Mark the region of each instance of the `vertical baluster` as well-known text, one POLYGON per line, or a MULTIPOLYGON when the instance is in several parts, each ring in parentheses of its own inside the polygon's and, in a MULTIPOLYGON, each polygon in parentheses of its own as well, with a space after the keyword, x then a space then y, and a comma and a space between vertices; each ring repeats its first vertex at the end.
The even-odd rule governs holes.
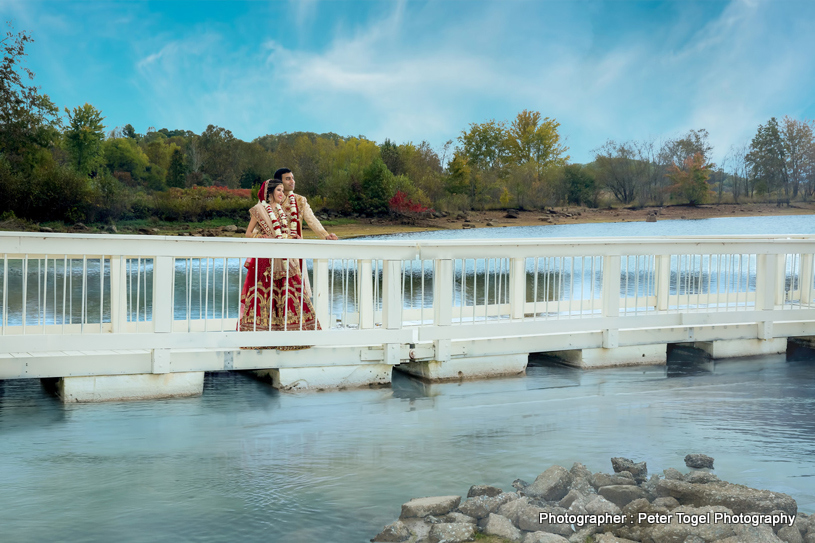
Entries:
POLYGON ((221 319, 221 332, 225 331, 224 330, 224 320, 226 317, 225 313, 228 306, 228 260, 226 257, 223 259, 222 274, 222 296, 221 319))
POLYGON ((574 265, 575 257, 571 255, 570 260, 569 285, 569 298, 568 313, 571 318, 573 311, 573 302, 575 285, 574 284, 574 271, 575 267, 574 265))
POLYGON ((3 283, 3 298, 2 331, 2 335, 6 335, 6 332, 8 324, 8 254, 4 252, 3 283))
POLYGON ((593 306, 595 298, 596 269, 596 261, 597 257, 592 255, 591 259, 592 263, 591 264, 591 303, 590 310, 593 315, 594 312, 594 308, 593 306))
POLYGON ((53 324, 56 325, 57 323, 57 262, 56 257, 53 259, 53 311, 53 324))
POLYGON ((87 256, 83 254, 82 282, 81 316, 80 333, 84 332, 84 325, 86 322, 87 300, 87 256))
POLYGON ((199 256, 198 261, 198 280, 199 302, 199 319, 203 318, 202 314, 204 305, 203 297, 202 280, 202 266, 201 259, 199 256))
POLYGON ((138 333, 139 327, 139 317, 140 305, 141 283, 141 260, 140 255, 137 259, 136 268, 137 272, 136 277, 136 282, 137 286, 136 291, 135 319, 136 323, 136 330, 138 333))
POLYGON ((37 325, 40 325, 42 318, 42 281, 41 260, 37 258, 37 310, 37 325))
POLYGON ((44 257, 44 265, 43 288, 42 321, 42 334, 45 334, 45 330, 47 318, 47 287, 48 265, 48 257, 47 253, 44 257))
MULTIPOLYGON (((359 290, 357 287, 358 283, 357 270, 358 261, 355 259, 353 262, 353 280, 354 296, 355 308, 358 316, 357 329, 361 328, 361 321, 362 313, 359 295, 359 290)), ((349 288, 352 286, 349 282, 349 288)))
POLYGON ((27 300, 28 266, 28 255, 25 253, 23 263, 23 282, 22 305, 22 333, 25 334, 26 333, 27 317, 27 300))
POLYGON ((72 311, 73 291, 72 287, 73 271, 73 258, 68 261, 70 263, 69 276, 69 324, 72 324, 73 313, 72 311))
POLYGON ((564 257, 560 256, 559 259, 558 272, 559 278, 557 288, 558 295, 557 298, 557 318, 559 319, 561 315, 561 300, 564 292, 563 271, 565 266, 564 261, 564 257))
POLYGON ((425 260, 420 260, 421 264, 421 300, 420 319, 423 326, 424 324, 424 320, 425 298, 425 277, 424 273, 425 269, 425 260))
MULTIPOLYGON (((335 259, 332 258, 330 261, 330 285, 329 289, 330 293, 329 300, 329 314, 333 323, 334 319, 333 306, 335 288, 334 284, 335 280, 335 259)), ((329 323, 329 329, 331 326, 329 323)))
POLYGON ((485 323, 487 322, 489 317, 488 313, 489 301, 488 297, 489 291, 489 276, 490 260, 486 256, 484 260, 485 264, 485 298, 484 296, 485 304, 485 323))
POLYGON ((191 332, 191 314, 192 268, 191 258, 185 258, 185 299, 187 327, 187 333, 191 332))
MULTIPOLYGON (((204 290, 204 332, 208 331, 208 327, 209 315, 208 311, 209 307, 209 264, 210 260, 207 256, 205 263, 205 272, 204 279, 205 283, 204 290)), ((214 278, 214 269, 213 271, 213 280, 214 278)))
POLYGON ((537 305, 538 301, 538 285, 539 263, 540 258, 536 256, 535 261, 533 287, 533 320, 537 321, 538 319, 537 305))
POLYGON ((105 260, 104 255, 100 255, 100 307, 99 305, 100 312, 100 325, 99 330, 102 334, 103 314, 104 286, 105 264, 104 266, 105 260))

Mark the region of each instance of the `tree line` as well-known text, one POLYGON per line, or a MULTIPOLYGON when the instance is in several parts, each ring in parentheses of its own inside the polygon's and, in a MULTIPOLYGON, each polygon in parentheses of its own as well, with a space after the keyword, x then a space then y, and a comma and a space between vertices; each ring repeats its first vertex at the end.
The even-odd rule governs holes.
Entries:
POLYGON ((594 160, 587 164, 572 164, 557 121, 526 109, 510 120, 473 123, 437 150, 428 143, 397 143, 387 139, 380 144, 366 138, 304 132, 263 135, 248 143, 234 136, 228 128, 210 125, 200 135, 183 129, 150 128, 142 135, 131 126, 107 128, 102 111, 87 103, 61 112, 32 82, 34 74, 22 65, 26 45, 33 40, 28 33, 9 31, 2 42, 4 56, 0 70, 0 214, 36 221, 110 221, 151 218, 193 221, 225 216, 244 220, 259 184, 281 166, 295 171, 298 192, 308 197, 314 208, 375 216, 395 212, 504 208, 535 209, 556 205, 661 205, 668 202, 694 204, 761 198, 810 199, 815 191, 815 144, 812 121, 773 118, 761 125, 750 143, 730 150, 718 166, 710 162, 712 148, 707 130, 697 129, 675 139, 619 142, 609 140, 594 151, 594 160))

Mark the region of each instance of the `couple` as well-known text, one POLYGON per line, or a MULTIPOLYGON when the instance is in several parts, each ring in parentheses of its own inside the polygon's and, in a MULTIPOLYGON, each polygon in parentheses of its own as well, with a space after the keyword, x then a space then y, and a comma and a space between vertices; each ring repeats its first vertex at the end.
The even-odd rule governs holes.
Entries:
MULTIPOLYGON (((267 330, 279 331, 288 330, 320 330, 311 300, 311 292, 303 259, 288 259, 250 258, 246 262, 247 273, 240 300, 240 315, 238 327, 240 331, 267 330)), ((302 239, 302 219, 305 219, 311 230, 325 239, 336 240, 337 236, 326 231, 315 216, 305 197, 294 194, 295 182, 293 174, 287 167, 276 170, 273 178, 262 183, 258 196, 260 202, 249 210, 251 219, 246 231, 246 237, 273 239, 302 239)), ((278 350, 297 350, 309 347, 278 347, 278 350)))

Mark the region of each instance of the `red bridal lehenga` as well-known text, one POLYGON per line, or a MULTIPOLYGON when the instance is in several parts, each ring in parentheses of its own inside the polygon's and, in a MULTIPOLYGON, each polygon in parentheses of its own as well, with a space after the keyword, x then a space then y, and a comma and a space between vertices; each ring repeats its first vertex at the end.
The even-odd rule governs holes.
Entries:
MULTIPOLYGON (((300 259, 289 259, 249 258, 245 264, 247 273, 241 294, 238 329, 242 331, 270 331, 321 330, 312 302, 308 279, 304 277, 300 259)), ((260 228, 255 237, 278 239, 284 239, 288 237, 287 223, 292 224, 292 232, 296 233, 299 229, 296 212, 288 216, 278 207, 278 212, 263 202, 251 209, 252 217, 257 218, 260 228), (284 228, 280 228, 277 215, 281 215, 284 228)), ((277 350, 295 350, 308 348, 308 346, 281 346, 277 350)), ((268 349, 276 347, 260 347, 268 349)))

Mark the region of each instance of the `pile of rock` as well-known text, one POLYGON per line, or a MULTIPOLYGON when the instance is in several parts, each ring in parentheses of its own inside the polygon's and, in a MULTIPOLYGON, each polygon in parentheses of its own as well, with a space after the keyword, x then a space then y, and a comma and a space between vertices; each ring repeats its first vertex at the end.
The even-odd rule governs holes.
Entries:
POLYGON ((711 472, 713 459, 704 455, 689 455, 684 459, 691 471, 685 475, 672 467, 649 477, 645 462, 636 463, 626 458, 611 458, 613 474, 591 472, 582 464, 576 463, 569 469, 552 465, 530 484, 518 479, 512 483, 515 491, 505 492, 495 487, 478 485, 471 487, 464 502, 459 496, 445 496, 414 499, 403 505, 399 520, 389 525, 371 541, 375 542, 454 543, 475 540, 476 534, 485 534, 490 540, 523 543, 611 543, 616 542, 669 543, 815 543, 815 517, 797 513, 797 503, 788 495, 729 483, 721 480, 711 472))

